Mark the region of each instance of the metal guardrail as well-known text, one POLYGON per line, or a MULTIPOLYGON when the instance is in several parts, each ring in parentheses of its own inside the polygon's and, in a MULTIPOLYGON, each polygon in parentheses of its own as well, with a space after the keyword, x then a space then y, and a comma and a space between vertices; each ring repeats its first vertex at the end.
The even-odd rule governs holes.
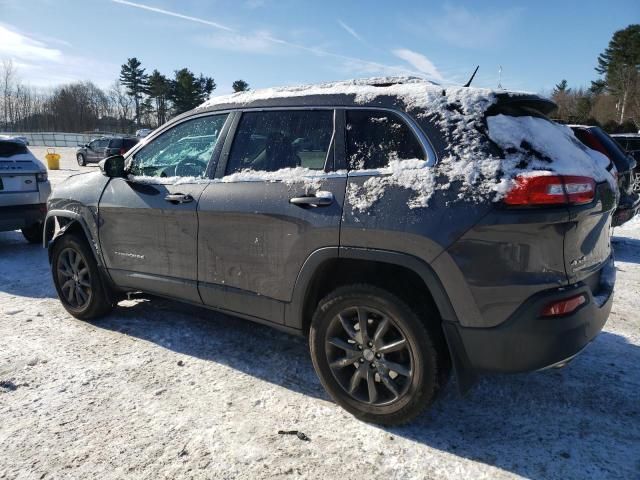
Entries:
POLYGON ((4 133, 0 132, 0 135, 17 136, 23 136, 27 138, 30 146, 64 147, 75 147, 79 144, 85 144, 96 138, 109 135, 105 133, 88 134, 57 132, 8 132, 4 133))

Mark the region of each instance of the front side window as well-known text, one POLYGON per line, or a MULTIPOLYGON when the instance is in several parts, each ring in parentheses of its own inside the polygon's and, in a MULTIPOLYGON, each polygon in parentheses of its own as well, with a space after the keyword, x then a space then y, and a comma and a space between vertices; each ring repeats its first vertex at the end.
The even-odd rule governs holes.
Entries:
POLYGON ((391 160, 402 160, 415 159, 426 160, 424 152, 417 138, 407 124, 399 117, 391 112, 368 110, 347 110, 346 141, 348 167, 352 170, 382 168, 388 165, 391 160))
POLYGON ((301 167, 316 170, 324 169, 329 152, 333 131, 333 110, 292 110, 283 111, 246 112, 242 114, 231 150, 227 167, 227 174, 245 170, 266 171, 271 172, 286 168, 301 167))
POLYGON ((212 157, 213 151, 227 117, 227 114, 220 115, 206 116, 182 122, 151 141, 133 156, 130 166, 130 173, 134 175, 160 177, 204 177, 208 163, 212 157))

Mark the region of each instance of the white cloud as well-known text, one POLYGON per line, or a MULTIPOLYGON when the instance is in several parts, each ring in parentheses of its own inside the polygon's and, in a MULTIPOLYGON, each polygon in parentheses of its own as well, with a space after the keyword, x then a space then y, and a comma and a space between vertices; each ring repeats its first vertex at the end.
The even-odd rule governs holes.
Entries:
POLYGON ((271 34, 266 31, 258 31, 250 35, 243 35, 227 32, 219 32, 197 37, 197 41, 203 46, 220 50, 251 53, 273 53, 276 49, 276 45, 272 40, 271 34))
POLYGON ((424 24, 420 25, 421 30, 438 36, 453 45, 463 48, 483 48, 495 46, 502 40, 520 17, 522 10, 518 8, 504 9, 487 13, 475 12, 461 6, 444 5, 444 15, 432 17, 427 20, 427 28, 424 28, 424 24))
POLYGON ((8 59, 12 60, 21 79, 32 85, 39 86, 46 86, 83 80, 89 78, 103 87, 114 80, 119 70, 118 66, 103 61, 67 53, 67 48, 71 45, 63 40, 42 36, 35 37, 34 35, 21 32, 13 27, 6 24, 0 24, 0 59, 8 59), (65 47, 65 51, 52 47, 51 43, 65 47))
POLYGON ((391 51, 394 55, 410 64, 414 68, 425 75, 427 78, 438 81, 444 81, 443 77, 436 67, 426 56, 408 49, 398 49, 391 51))
POLYGON ((357 40, 363 43, 365 43, 363 39, 355 30, 345 23, 339 19, 337 21, 340 26, 348 33, 357 40))
POLYGON ((50 47, 38 40, 29 37, 15 30, 10 29, 8 26, 0 24, 0 57, 11 58, 15 60, 60 62, 62 59, 62 52, 58 49, 50 47))
POLYGON ((227 36, 211 36, 208 40, 214 48, 236 51, 245 51, 262 52, 266 50, 265 42, 269 42, 275 45, 286 47, 318 56, 336 59, 342 62, 353 62, 362 66, 366 65, 368 69, 382 73, 391 69, 395 71, 399 68, 406 74, 416 74, 408 69, 392 66, 335 53, 316 47, 311 47, 279 38, 265 32, 244 33, 244 30, 239 29, 204 19, 190 16, 126 0, 111 0, 116 3, 197 23, 204 24, 231 34, 227 36))

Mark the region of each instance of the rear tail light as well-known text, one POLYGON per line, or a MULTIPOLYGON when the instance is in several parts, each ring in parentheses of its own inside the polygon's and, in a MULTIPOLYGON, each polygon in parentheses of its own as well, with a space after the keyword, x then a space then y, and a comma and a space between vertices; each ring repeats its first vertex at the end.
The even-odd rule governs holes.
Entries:
POLYGON ((124 148, 120 148, 119 153, 120 155, 124 155, 125 154, 127 150, 124 148))
POLYGON ((576 296, 550 303, 541 311, 541 316, 546 317, 552 317, 565 315, 574 312, 579 307, 587 302, 584 293, 576 296))
POLYGON ((41 172, 43 173, 38 173, 36 174, 36 178, 37 182, 43 183, 41 182, 46 182, 48 178, 48 174, 45 172, 41 172))
POLYGON ((520 175, 515 178, 515 184, 505 196, 504 203, 508 205, 519 206, 581 204, 589 203, 595 198, 595 182, 592 178, 580 176, 542 175, 520 175))

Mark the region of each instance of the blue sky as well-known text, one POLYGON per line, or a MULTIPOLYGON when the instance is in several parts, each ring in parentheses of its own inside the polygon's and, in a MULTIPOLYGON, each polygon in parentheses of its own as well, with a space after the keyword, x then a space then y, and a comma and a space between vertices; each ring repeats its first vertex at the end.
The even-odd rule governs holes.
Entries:
POLYGON ((502 87, 543 92, 565 77, 573 86, 587 86, 596 76, 594 68, 598 54, 606 47, 613 32, 632 23, 640 23, 640 1, 557 1, 514 2, 493 0, 480 2, 375 1, 217 0, 202 1, 136 0, 0 0, 0 59, 12 58, 23 81, 40 87, 66 82, 89 79, 104 87, 114 82, 126 57, 137 56, 149 72, 155 68, 168 75, 182 67, 214 77, 218 85, 216 93, 229 93, 233 79, 243 78, 254 88, 278 85, 393 74, 417 74, 442 83, 464 83, 477 63, 481 67, 473 85, 497 87, 498 69, 502 66, 502 87))

